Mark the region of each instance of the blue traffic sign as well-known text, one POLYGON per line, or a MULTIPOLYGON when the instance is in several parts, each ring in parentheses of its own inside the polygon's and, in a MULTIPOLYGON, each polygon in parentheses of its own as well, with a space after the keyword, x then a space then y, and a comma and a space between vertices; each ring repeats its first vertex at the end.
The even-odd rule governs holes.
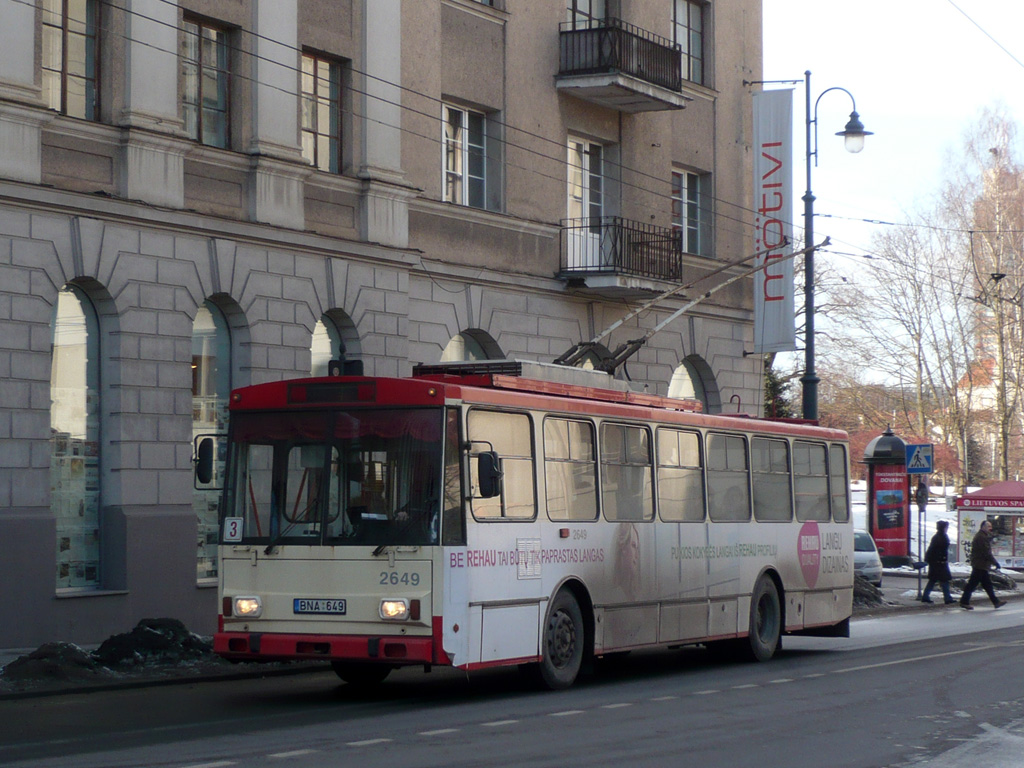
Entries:
POLYGON ((912 445, 908 444, 906 447, 906 458, 907 462, 906 466, 908 474, 931 474, 933 471, 933 444, 920 444, 912 445))

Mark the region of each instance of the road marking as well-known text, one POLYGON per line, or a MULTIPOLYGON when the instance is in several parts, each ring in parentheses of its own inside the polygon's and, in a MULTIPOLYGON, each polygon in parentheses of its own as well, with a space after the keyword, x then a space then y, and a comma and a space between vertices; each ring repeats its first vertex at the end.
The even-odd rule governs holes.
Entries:
POLYGON ((550 713, 550 717, 559 717, 572 716, 585 713, 583 710, 567 710, 565 711, 550 713))
POLYGON ((837 670, 831 674, 842 674, 899 665, 914 662, 948 657, 989 650, 999 647, 998 645, 989 644, 952 651, 884 662, 837 670))
POLYGON ((633 706, 633 704, 624 702, 625 703, 617 703, 604 705, 600 708, 607 709, 615 709, 629 707, 633 706))
POLYGON ((432 736, 449 734, 458 732, 459 729, 455 728, 447 728, 443 729, 439 729, 420 732, 418 735, 423 736, 432 736))
POLYGON ((347 746, 355 747, 368 746, 385 743, 389 743, 393 740, 389 738, 378 738, 376 739, 371 739, 359 741, 349 742, 348 741, 347 746))
POLYGON ((186 766, 183 768, 223 768, 226 766, 231 766, 237 763, 234 761, 219 761, 213 762, 186 766))
POLYGON ((732 690, 739 690, 757 688, 761 686, 754 684, 745 684, 743 685, 732 686, 732 690))
POLYGON ((813 673, 804 676, 805 679, 810 679, 824 677, 826 673, 813 673))
POLYGON ((777 679, 769 681, 769 684, 778 684, 794 682, 794 680, 790 678, 780 678, 782 679, 777 679))
POLYGON ((499 727, 514 724, 520 722, 514 718, 509 720, 504 720, 481 723, 482 727, 499 727))
POLYGON ((710 689, 694 692, 693 695, 698 696, 708 695, 720 693, 720 690, 710 689))
POLYGON ((312 754, 313 754, 318 750, 308 749, 302 749, 293 751, 270 754, 266 757, 273 759, 284 759, 312 754))

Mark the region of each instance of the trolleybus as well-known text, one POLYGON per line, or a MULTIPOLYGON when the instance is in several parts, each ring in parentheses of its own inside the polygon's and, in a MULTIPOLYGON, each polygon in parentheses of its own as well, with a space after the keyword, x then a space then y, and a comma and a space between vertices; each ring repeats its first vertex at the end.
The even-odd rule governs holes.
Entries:
MULTIPOLYGON (((231 393, 221 514, 220 574, 221 610, 213 648, 225 658, 245 661, 328 660, 343 680, 364 686, 382 681, 395 667, 448 665, 467 670, 521 664, 551 689, 571 686, 587 659, 635 649, 700 644, 729 648, 758 660, 771 659, 785 634, 848 636, 853 590, 853 540, 848 489, 848 443, 845 433, 813 424, 701 413, 699 403, 631 392, 601 373, 514 360, 418 367, 410 378, 339 376, 275 382, 242 388, 231 393)), ((207 438, 199 442, 197 473, 209 480, 216 451, 207 438)))

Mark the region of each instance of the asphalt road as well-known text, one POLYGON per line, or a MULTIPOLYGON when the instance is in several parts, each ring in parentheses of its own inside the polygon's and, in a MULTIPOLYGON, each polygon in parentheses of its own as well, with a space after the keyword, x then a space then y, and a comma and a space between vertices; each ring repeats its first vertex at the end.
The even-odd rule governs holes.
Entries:
POLYGON ((578 763, 592 765, 744 767, 911 766, 923 762, 944 768, 1020 766, 1024 760, 1024 674, 1020 666, 1024 601, 998 611, 943 609, 855 621, 851 640, 786 639, 783 652, 768 664, 722 663, 698 647, 671 652, 637 653, 599 668, 569 691, 554 693, 532 690, 512 669, 467 675, 451 670, 399 670, 372 695, 359 695, 328 672, 283 677, 199 683, 0 701, 0 765, 73 768, 144 766, 227 768, 231 766, 389 766, 561 766, 578 763), (957 750, 983 751, 960 758, 957 750))

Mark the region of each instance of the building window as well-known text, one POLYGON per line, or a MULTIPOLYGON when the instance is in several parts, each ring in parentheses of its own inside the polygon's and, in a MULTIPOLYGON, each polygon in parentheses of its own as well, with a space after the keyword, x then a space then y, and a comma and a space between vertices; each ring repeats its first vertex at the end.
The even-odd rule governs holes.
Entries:
POLYGON ((183 54, 182 59, 184 128, 189 137, 209 146, 224 148, 229 147, 229 95, 230 83, 228 38, 226 31, 197 21, 185 20, 183 27, 183 54))
POLYGON ((302 151, 304 159, 318 169, 333 173, 341 173, 342 109, 341 103, 342 87, 342 67, 340 63, 309 54, 302 54, 302 151))
POLYGON ((702 215, 703 190, 704 180, 702 176, 692 172, 673 170, 672 175, 672 227, 681 249, 686 253, 698 255, 706 255, 703 234, 705 216, 702 215))
POLYGON ((51 457, 50 482, 51 506, 56 523, 57 535, 56 584, 58 589, 98 587, 100 583, 100 396, 98 316, 85 293, 75 286, 67 285, 58 294, 51 327, 50 431, 51 457))
POLYGON ((604 206, 603 161, 603 146, 580 139, 570 139, 568 157, 569 184, 568 197, 568 218, 573 219, 588 218, 595 219, 594 226, 599 227, 604 206))
POLYGON ((673 0, 673 42, 681 46, 682 56, 682 72, 683 78, 698 84, 704 84, 703 3, 696 0, 673 0))
POLYGON ((487 187, 486 164, 487 120, 484 114, 444 104, 443 109, 444 201, 479 208, 485 208, 487 187))
POLYGON ((98 120, 99 74, 99 0, 44 0, 42 11, 42 86, 44 99, 49 108, 70 116, 90 120, 98 120))
POLYGON ((571 23, 573 29, 589 29, 602 26, 606 17, 606 0, 568 0, 567 7, 567 18, 571 23))
POLYGON ((311 377, 329 376, 329 365, 332 360, 342 360, 345 355, 345 347, 337 326, 330 317, 324 315, 317 322, 312 335, 311 346, 311 377))
MULTIPOLYGON (((224 434, 227 429, 228 406, 231 384, 231 339, 228 324, 220 309, 207 300, 198 310, 194 321, 192 339, 192 369, 193 439, 201 435, 224 434)), ((219 491, 203 488, 193 490, 193 506, 197 519, 197 579, 215 578, 218 574, 217 550, 218 538, 218 511, 219 491)), ((223 477, 224 457, 218 454, 215 463, 215 477, 223 477)))

